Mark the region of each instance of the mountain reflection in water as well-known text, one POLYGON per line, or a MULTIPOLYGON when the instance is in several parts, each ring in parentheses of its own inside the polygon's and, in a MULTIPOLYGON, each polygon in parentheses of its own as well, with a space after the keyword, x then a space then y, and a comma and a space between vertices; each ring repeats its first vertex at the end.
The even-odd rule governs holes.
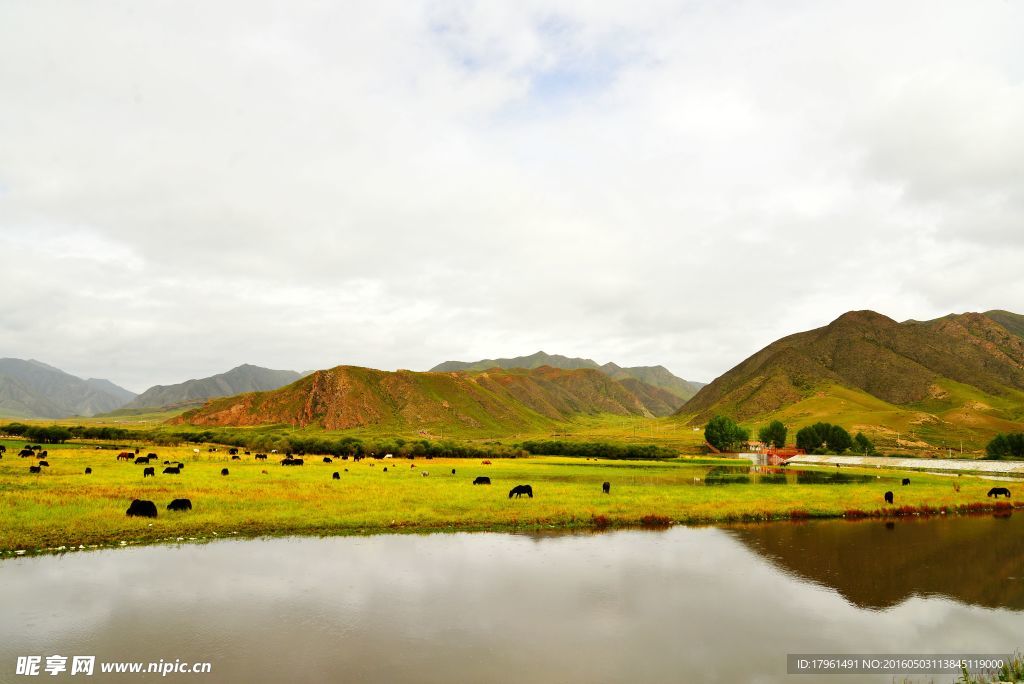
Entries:
POLYGON ((918 518, 902 518, 896 521, 825 521, 732 527, 726 531, 750 549, 790 574, 833 589, 858 607, 876 609, 894 606, 913 596, 944 596, 963 603, 993 608, 1024 610, 1024 515, 997 517, 989 515, 918 518))

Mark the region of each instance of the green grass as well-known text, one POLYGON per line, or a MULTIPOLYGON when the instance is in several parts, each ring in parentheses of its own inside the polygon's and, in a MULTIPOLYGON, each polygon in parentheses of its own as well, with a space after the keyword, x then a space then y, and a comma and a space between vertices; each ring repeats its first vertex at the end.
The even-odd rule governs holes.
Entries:
POLYGON ((743 424, 756 434, 757 428, 777 419, 788 425, 790 442, 799 428, 821 421, 839 424, 855 435, 860 430, 883 452, 911 452, 917 455, 946 456, 951 449, 957 457, 962 443, 966 457, 984 456, 984 447, 996 433, 1024 431, 1024 424, 1016 413, 1024 403, 1024 396, 993 397, 969 386, 949 380, 940 380, 936 397, 909 406, 899 406, 885 402, 860 390, 836 385, 823 386, 802 400, 743 424))
POLYGON ((899 488, 897 471, 843 469, 843 473, 865 473, 882 478, 863 484, 774 485, 748 484, 705 486, 700 482, 712 467, 738 462, 709 459, 633 462, 546 457, 492 460, 492 465, 482 465, 479 459, 426 459, 322 463, 321 457, 307 457, 304 467, 282 467, 275 461, 230 461, 225 451, 194 454, 191 447, 142 447, 160 454, 160 460, 180 460, 187 464, 182 474, 142 478, 143 466, 116 461, 116 451, 70 446, 50 449, 50 468, 40 476, 27 472, 34 459, 21 459, 9 452, 0 462, 0 551, 33 550, 64 546, 150 542, 229 535, 356 534, 400 530, 496 530, 638 525, 646 517, 686 523, 843 515, 848 510, 880 515, 890 508, 881 501, 884 490, 896 490, 898 506, 942 508, 991 503, 984 495, 992 483, 970 477, 958 478, 962 491, 954 492, 950 478, 915 473, 913 487, 899 488), (161 514, 155 520, 128 518, 123 514, 133 497, 155 501, 161 514), (533 485, 536 498, 509 501, 507 491, 521 482, 533 485), (196 508, 191 513, 170 513, 164 509, 173 498, 190 498, 196 508), (477 474, 492 477, 493 486, 475 486, 470 483, 477 474), (611 496, 600 493, 604 480, 612 483, 611 496), (330 479, 334 471, 342 472, 340 482, 330 479), (232 472, 225 478, 219 474, 224 466, 232 472), (93 475, 83 475, 86 466, 92 467, 93 475))

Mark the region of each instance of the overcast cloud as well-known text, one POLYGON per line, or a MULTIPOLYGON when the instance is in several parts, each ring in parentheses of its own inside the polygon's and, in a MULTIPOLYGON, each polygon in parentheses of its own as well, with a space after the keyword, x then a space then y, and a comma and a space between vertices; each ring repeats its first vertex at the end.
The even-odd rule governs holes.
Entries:
POLYGON ((1024 312, 1024 4, 1017 2, 521 2, 65 2, 0 0, 0 355, 39 359, 79 375, 105 377, 136 391, 223 371, 242 362, 301 370, 345 364, 424 370, 443 360, 509 356, 545 351, 631 365, 663 364, 684 378, 708 381, 779 336, 825 324, 846 310, 870 308, 902 320, 999 307, 1024 312))

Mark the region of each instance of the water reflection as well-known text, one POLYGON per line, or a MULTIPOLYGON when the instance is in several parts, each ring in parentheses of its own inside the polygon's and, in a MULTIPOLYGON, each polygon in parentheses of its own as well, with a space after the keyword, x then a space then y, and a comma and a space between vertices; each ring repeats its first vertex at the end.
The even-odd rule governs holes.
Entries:
POLYGON ((942 596, 973 605, 1024 610, 1024 516, 1003 516, 944 517, 881 522, 863 521, 859 522, 827 521, 799 524, 743 526, 730 529, 728 533, 758 554, 789 573, 836 590, 855 605, 866 608, 883 608, 898 604, 914 596, 942 596))
POLYGON ((755 528, 674 528, 665 532, 630 531, 588 536, 527 536, 488 534, 228 541, 199 546, 138 548, 56 557, 24 558, 0 562, 0 681, 11 679, 17 654, 95 654, 101 659, 210 660, 216 682, 315 682, 338 681, 435 682, 574 682, 785 681, 786 652, 997 652, 1019 648, 1024 622, 1017 579, 1007 577, 1020 569, 1019 518, 898 523, 889 532, 883 523, 776 524, 755 528), (890 606, 882 613, 861 608, 890 606))
POLYGON ((879 480, 898 480, 899 478, 889 475, 881 476, 862 474, 854 474, 837 471, 819 470, 800 470, 789 468, 758 466, 759 467, 717 466, 706 470, 703 480, 696 480, 706 485, 754 484, 777 485, 793 484, 804 485, 831 485, 875 482, 879 480))

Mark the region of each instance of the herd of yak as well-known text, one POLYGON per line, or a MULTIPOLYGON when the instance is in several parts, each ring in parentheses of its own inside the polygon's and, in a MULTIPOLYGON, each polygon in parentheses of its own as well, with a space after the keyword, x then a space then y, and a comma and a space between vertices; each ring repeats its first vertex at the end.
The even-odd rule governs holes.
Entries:
MULTIPOLYGON (((48 467, 48 452, 39 445, 26 444, 19 454, 22 458, 33 457, 37 458, 37 464, 29 467, 30 473, 40 474, 43 467, 48 467)), ((158 511, 153 501, 134 499, 125 513, 130 517, 156 517, 158 511)), ((139 456, 140 449, 136 448, 134 452, 124 451, 118 454, 117 460, 146 465, 159 458, 156 453, 149 453, 145 456, 139 456)), ((533 490, 531 484, 513 486, 507 498, 520 498, 523 494, 533 499, 533 490)), ((184 511, 193 509, 190 499, 174 499, 166 508, 172 511, 184 511)), ((163 461, 163 474, 173 475, 180 474, 185 466, 180 462, 163 461)), ((283 466, 301 466, 305 463, 303 457, 295 457, 289 451, 279 463, 283 466)), ((1001 496, 1009 498, 1011 494, 1007 487, 993 487, 988 491, 987 496, 997 498, 1001 496)), ((478 476, 473 480, 472 485, 491 485, 491 479, 486 476, 478 476)), ((228 452, 232 460, 242 460, 237 448, 230 448, 228 452)), ((894 504, 894 492, 888 491, 884 493, 885 503, 894 504)), ((155 476, 155 467, 144 467, 143 477, 155 476)), ((610 494, 610 482, 604 482, 601 487, 604 494, 610 494)), ((267 460, 268 454, 256 453, 255 460, 267 460)), ((340 481, 340 473, 336 471, 332 473, 332 479, 340 481)), ((904 487, 910 484, 910 478, 903 478, 901 483, 904 487)), ((222 468, 221 476, 228 476, 230 473, 228 468, 222 468)), ((0 459, 6 451, 6 447, 0 444, 0 459)), ((329 464, 333 462, 332 458, 325 456, 323 462, 329 464)), ((353 456, 353 461, 362 460, 363 456, 353 456)), ((92 468, 86 467, 85 474, 91 474, 92 468)), ((217 447, 210 447, 207 451, 216 452, 217 447)), ((423 477, 429 476, 428 471, 421 471, 423 477)), ((481 463, 488 466, 491 461, 485 460, 481 463)), ((349 456, 341 456, 342 460, 348 460, 349 456)), ((455 475, 457 470, 452 469, 450 474, 455 475)), ((385 466, 382 471, 387 472, 389 468, 385 466)), ((250 455, 250 451, 244 451, 245 455, 250 455)), ((198 455, 199 449, 192 449, 198 455)))
MULTIPOLYGON (((143 470, 143 478, 156 475, 155 468, 147 465, 151 462, 160 459, 156 453, 149 453, 144 456, 139 455, 141 451, 137 448, 133 451, 122 451, 116 456, 116 461, 124 461, 147 466, 143 470)), ((154 502, 147 500, 134 499, 126 511, 127 517, 157 517, 157 508, 154 502)), ((47 452, 42 450, 40 445, 27 445, 18 454, 23 457, 36 457, 41 459, 47 456, 47 452)), ((533 489, 530 484, 513 486, 507 498, 520 498, 523 494, 533 499, 533 489)), ((192 510, 192 503, 190 499, 175 499, 166 506, 169 511, 183 511, 192 510)), ((180 474, 185 467, 183 462, 164 461, 162 474, 175 475, 180 474)), ((303 458, 293 456, 289 451, 279 463, 283 466, 302 466, 305 462, 303 458)), ((41 473, 41 468, 50 466, 45 460, 39 460, 38 464, 30 467, 30 473, 41 473)), ((490 477, 480 476, 473 480, 473 485, 491 485, 490 477)), ((232 460, 242 460, 237 448, 231 448, 227 451, 232 460)), ((255 460, 267 460, 268 454, 258 453, 253 456, 255 460)), ((606 494, 610 494, 610 482, 603 482, 602 491, 606 494)), ((332 473, 332 479, 341 480, 340 473, 336 471, 332 473)), ((228 468, 222 468, 221 475, 227 477, 230 473, 228 468)), ((326 456, 321 460, 328 464, 333 463, 333 459, 326 456)), ((0 459, 7 449, 0 444, 0 459)), ((87 475, 93 473, 90 466, 84 469, 87 475)), ((353 456, 353 461, 358 462, 365 457, 353 456)), ((217 452, 217 447, 209 447, 208 452, 217 452)), ((425 477, 430 474, 426 471, 421 471, 421 475, 425 477)), ((490 465, 490 460, 484 460, 481 464, 490 465)), ((342 460, 348 460, 349 456, 341 456, 342 460)), ((452 468, 451 474, 456 475, 456 469, 452 468)), ((383 472, 388 472, 388 467, 384 466, 383 472)), ((245 455, 250 455, 250 451, 244 451, 245 455)), ((194 449, 195 453, 199 454, 199 449, 194 449)), ((411 464, 410 468, 416 468, 415 464, 411 464)))

